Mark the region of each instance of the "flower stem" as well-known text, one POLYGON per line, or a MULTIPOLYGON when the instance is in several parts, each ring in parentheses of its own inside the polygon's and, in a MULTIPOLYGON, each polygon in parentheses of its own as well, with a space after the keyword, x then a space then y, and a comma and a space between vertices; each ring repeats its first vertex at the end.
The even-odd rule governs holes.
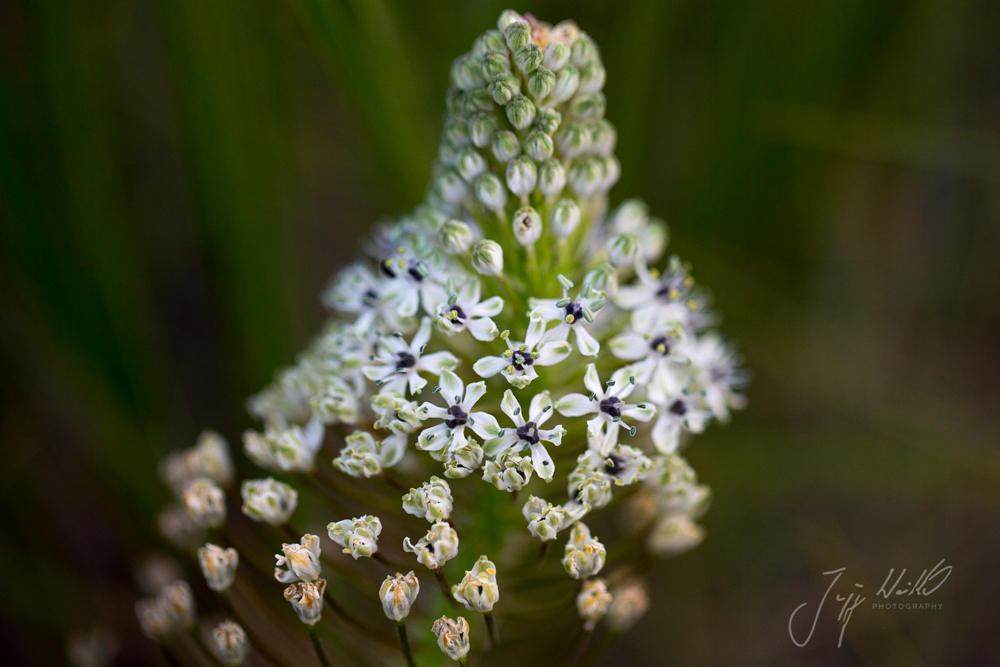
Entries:
POLYGON ((491 611, 487 611, 483 613, 486 624, 491 648, 495 649, 498 648, 500 642, 499 635, 496 623, 491 611))
POLYGON ((410 648, 408 640, 407 632, 404 620, 400 620, 397 625, 400 642, 402 650, 408 666, 411 667, 416 667, 410 648))
POLYGON ((433 570, 435 577, 444 596, 447 600, 455 604, 455 602, 451 594, 451 589, 444 575, 442 567, 437 569, 433 570))
POLYGON ((308 628, 308 632, 311 640, 319 661, 322 667, 329 667, 329 663, 317 633, 315 626, 310 625, 308 628))
POLYGON ((463 656, 459 658, 459 664, 463 667, 468 667, 468 661, 467 657, 463 656))

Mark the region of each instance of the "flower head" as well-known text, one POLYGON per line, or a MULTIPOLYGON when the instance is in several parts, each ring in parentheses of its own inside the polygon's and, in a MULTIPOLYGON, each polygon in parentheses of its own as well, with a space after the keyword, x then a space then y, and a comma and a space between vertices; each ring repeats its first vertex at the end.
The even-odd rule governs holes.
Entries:
POLYGON ((564 551, 563 565, 569 575, 576 579, 586 579, 599 573, 603 566, 607 555, 605 547, 596 537, 592 537, 589 528, 581 522, 576 522, 572 528, 569 540, 564 551))
POLYGON ((398 573, 394 576, 387 576, 380 588, 379 594, 385 615, 390 619, 399 622, 409 615, 411 607, 419 593, 419 581, 412 570, 405 575, 398 573))
POLYGON ((528 522, 528 529, 531 534, 544 542, 555 538, 559 532, 581 518, 585 514, 589 511, 590 506, 568 503, 564 506, 555 505, 535 496, 531 496, 522 509, 522 514, 528 522))
POLYGON ((459 661, 466 657, 470 649, 469 638, 469 625, 463 617, 458 617, 455 621, 444 616, 434 622, 432 630, 436 636, 440 649, 452 660, 459 661))
POLYGON ((573 288, 574 283, 560 274, 559 281, 563 294, 562 299, 532 299, 531 318, 540 320, 545 323, 556 321, 556 326, 549 328, 541 338, 543 344, 552 341, 566 341, 571 329, 575 333, 577 345, 581 354, 588 356, 597 356, 600 350, 600 344, 587 329, 588 325, 593 324, 596 313, 602 309, 607 301, 607 296, 604 292, 594 289, 589 283, 585 283, 574 299, 569 296, 568 290, 573 288))
POLYGON ((519 454, 515 449, 510 448, 498 454, 495 458, 486 461, 483 470, 483 479, 488 481, 500 490, 510 492, 520 491, 530 480, 534 469, 531 457, 519 454))
POLYGON ((317 536, 310 534, 305 534, 301 539, 299 544, 293 544, 283 543, 282 548, 282 553, 276 555, 275 578, 282 583, 289 583, 297 581, 314 581, 319 578, 321 571, 320 556, 321 552, 320 541, 317 536))
POLYGON ((292 605, 295 612, 303 623, 309 625, 315 625, 321 618, 323 607, 323 598, 327 580, 320 578, 314 581, 305 581, 294 583, 285 589, 284 596, 292 605))
POLYGON ((647 542, 648 550, 659 557, 676 556, 698 546, 704 538, 704 529, 693 521, 689 516, 682 514, 674 514, 661 517, 650 533, 647 542))
POLYGON ((263 522, 277 527, 286 523, 297 506, 298 493, 292 486, 271 478, 262 479, 244 480, 241 489, 241 495, 243 499, 242 512, 253 520, 263 522))
POLYGON ((406 434, 392 434, 380 441, 376 441, 373 435, 364 431, 356 431, 345 438, 345 445, 332 463, 339 470, 353 477, 372 477, 397 464, 406 452, 406 434))
POLYGON ((504 300, 497 295, 481 301, 481 285, 479 279, 471 276, 458 290, 450 293, 445 301, 441 302, 436 309, 435 323, 441 331, 450 336, 468 330, 474 339, 481 341, 491 341, 499 335, 499 330, 493 319, 503 311, 504 300))
POLYGON ((322 443, 325 430, 323 422, 317 418, 313 418, 303 427, 297 426, 281 427, 276 424, 269 425, 263 435, 253 431, 244 432, 244 451, 251 460, 262 468, 277 471, 296 471, 311 472, 314 468, 315 457, 322 443))
POLYGON ((380 392, 401 395, 408 390, 410 394, 418 394, 427 383, 421 372, 437 376, 444 370, 452 370, 457 366, 458 360, 451 352, 443 351, 425 354, 425 348, 431 336, 431 318, 424 317, 418 330, 408 344, 400 334, 379 337, 369 364, 362 368, 365 377, 375 382, 380 388, 380 392))
POLYGON ((237 551, 233 548, 224 549, 216 545, 209 543, 198 549, 198 558, 200 566, 209 588, 215 591, 225 591, 231 586, 234 580, 239 558, 237 551))
POLYGON ((414 553, 420 563, 432 570, 437 570, 457 555, 459 543, 458 534, 448 523, 440 521, 433 524, 424 536, 419 539, 417 543, 412 543, 409 537, 404 538, 403 547, 404 551, 414 553))
POLYGON ((382 524, 378 517, 367 515, 360 518, 347 519, 337 522, 331 522, 327 527, 329 536, 332 540, 343 548, 343 552, 351 554, 355 560, 361 557, 370 557, 378 551, 377 541, 382 529, 382 524))
POLYGON ((452 595, 456 601, 461 602, 469 611, 490 612, 499 599, 499 590, 496 579, 496 565, 484 555, 477 560, 472 570, 466 572, 462 580, 452 587, 452 595))

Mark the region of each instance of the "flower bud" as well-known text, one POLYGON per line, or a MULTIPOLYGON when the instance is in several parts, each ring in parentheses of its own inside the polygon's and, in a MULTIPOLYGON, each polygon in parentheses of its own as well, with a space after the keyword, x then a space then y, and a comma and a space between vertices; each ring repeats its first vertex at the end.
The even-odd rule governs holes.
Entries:
POLYGON ((244 481, 241 488, 241 493, 243 500, 242 512, 247 516, 256 521, 261 521, 270 525, 279 526, 286 523, 297 506, 298 493, 292 486, 271 478, 244 481))
POLYGON ((522 20, 518 20, 506 26, 503 30, 506 42, 509 50, 515 53, 522 48, 528 45, 530 40, 531 31, 528 23, 522 20))
POLYGON ((472 231, 468 224, 459 220, 452 219, 445 222, 441 229, 441 235, 443 246, 443 250, 448 254, 462 254, 466 252, 471 248, 474 238, 472 231))
POLYGON ((590 270, 584 277, 584 283, 590 283, 594 289, 601 291, 606 292, 608 296, 614 296, 618 290, 618 273, 616 269, 609 264, 603 264, 590 270))
POLYGON ((487 167, 486 162, 476 150, 470 147, 466 147, 458 156, 456 166, 462 178, 469 182, 473 181, 478 175, 486 171, 487 167))
POLYGON ((512 98, 506 106, 506 114, 508 119, 515 128, 519 130, 523 130, 530 126, 534 119, 536 111, 536 107, 528 98, 523 95, 518 94, 512 98))
POLYGON ((580 35, 579 29, 575 22, 571 20, 564 20, 559 23, 550 30, 550 40, 558 42, 571 47, 576 42, 580 35))
POLYGON ((448 519, 453 507, 453 500, 450 487, 446 481, 433 475, 429 481, 417 488, 413 488, 402 498, 403 508, 407 513, 417 516, 423 516, 429 523, 448 519))
POLYGON ((451 118, 446 121, 443 129, 444 139, 456 151, 469 144, 470 140, 468 130, 467 122, 459 118, 451 118))
POLYGON ((576 66, 581 68, 598 58, 598 50, 596 45, 589 36, 582 35, 572 43, 571 58, 571 62, 576 66))
POLYGON ((527 83, 527 90, 536 101, 542 100, 552 91, 555 86, 556 80, 556 74, 550 70, 544 67, 538 67, 529 77, 527 83))
POLYGON ((508 9, 502 12, 498 20, 497 26, 500 31, 504 32, 508 26, 514 23, 521 22, 523 21, 522 16, 514 10, 508 9))
POLYGON ((233 464, 226 439, 214 431, 205 429, 198 437, 196 445, 190 449, 173 453, 161 464, 160 471, 161 476, 176 493, 180 494, 191 481, 200 478, 208 479, 221 486, 228 486, 233 480, 233 464))
POLYGON ((445 465, 444 476, 450 479, 464 478, 481 467, 484 459, 484 454, 482 446, 472 438, 471 440, 453 452, 449 452, 445 465))
POLYGON ((299 618, 304 624, 313 625, 320 621, 323 608, 323 597, 326 586, 326 580, 321 578, 314 582, 308 581, 294 583, 284 590, 284 596, 292 605, 299 618))
POLYGON ((570 99, 574 96, 579 86, 579 73, 576 67, 571 65, 567 65, 558 71, 554 85, 548 96, 549 103, 560 103, 570 99))
POLYGON ((641 254, 642 249, 637 235, 630 232, 620 234, 609 241, 607 247, 608 252, 611 263, 617 267, 624 267, 632 264, 638 259, 641 254))
POLYGON ((223 661, 231 665, 241 665, 245 660, 248 646, 246 633, 241 626, 231 620, 226 620, 216 627, 212 632, 217 652, 223 661))
POLYGON ((528 529, 531 534, 544 542, 554 539, 561 530, 580 518, 589 510, 589 506, 556 506, 536 496, 530 496, 528 502, 523 506, 522 513, 524 517, 528 522, 528 529))
POLYGON ((545 67, 554 72, 561 70, 569 61, 571 53, 571 49, 568 45, 558 42, 553 41, 548 43, 544 51, 543 64, 545 67))
POLYGON ((439 174, 435 181, 435 188, 444 201, 452 204, 461 202, 465 197, 467 193, 467 187, 465 182, 455 170, 451 169, 446 169, 439 174))
POLYGON ((685 515, 668 515, 661 518, 651 531, 647 540, 647 547, 649 551, 660 557, 676 556, 698 546, 704 538, 704 529, 685 515))
POLYGON ((605 119, 600 119, 591 125, 590 152, 604 156, 611 156, 614 152, 617 140, 617 132, 613 125, 605 119))
POLYGON ((186 488, 182 498, 186 510, 194 523, 203 528, 217 528, 224 523, 226 516, 226 506, 224 492, 213 481, 203 478, 192 481, 186 488))
MULTIPOLYGON (((487 81, 491 81, 499 75, 510 73, 510 67, 509 60, 505 53, 494 51, 490 51, 483 56, 480 62, 481 72, 482 77, 487 81)), ((506 46, 503 50, 506 51, 506 46)))
POLYGON ((582 93, 578 93, 569 104, 569 113, 572 118, 584 121, 601 118, 605 111, 606 101, 602 93, 582 93))
POLYGON ((276 555, 275 577, 279 582, 290 583, 298 580, 305 581, 313 581, 320 577, 321 569, 320 557, 321 553, 320 541, 318 537, 307 533, 301 539, 300 544, 293 544, 283 543, 282 548, 282 554, 276 555))
POLYGON ((567 178, 565 169, 561 161, 553 158, 543 161, 539 166, 539 175, 538 188, 545 196, 550 197, 557 195, 562 192, 566 184, 567 178))
POLYGON ((470 118, 468 122, 468 131, 472 144, 478 148, 483 148, 489 145, 494 133, 497 129, 497 123, 493 116, 487 113, 480 112, 470 118))
POLYGON ((488 87, 489 93, 495 103, 502 106, 508 104, 520 91, 520 82, 514 75, 506 72, 494 76, 488 87))
POLYGON ((594 93, 598 92, 603 88, 606 77, 606 69, 598 62, 591 62, 581 68, 580 73, 580 82, 578 90, 579 93, 594 93))
POLYGON ((550 108, 543 107, 536 110, 535 128, 551 136, 559 127, 563 116, 557 111, 550 108))
POLYGON ((607 614, 607 624, 614 632, 623 632, 633 626, 648 610, 650 603, 645 584, 637 580, 633 580, 623 584, 614 590, 612 598, 607 614))
POLYGON ((490 210, 496 211, 500 211, 504 209, 507 199, 507 191, 500 179, 493 172, 487 172, 478 177, 473 186, 476 198, 483 206, 490 210))
POLYGON ((157 518, 157 523, 160 533, 175 547, 180 550, 186 550, 193 547, 202 541, 204 536, 204 529, 195 522, 185 508, 178 506, 170 506, 162 511, 157 518))
POLYGON ((453 85, 463 90, 474 88, 482 83, 482 77, 480 71, 479 65, 473 57, 466 55, 458 58, 453 62, 451 70, 451 78, 453 85))
POLYGON ((157 598, 138 600, 135 605, 136 615, 143 633, 152 640, 158 643, 162 643, 170 637, 177 629, 167 612, 166 606, 161 599, 157 598))
POLYGON ((599 162, 593 158, 586 158, 576 162, 569 171, 568 179, 573 192, 579 197, 590 197, 600 191, 605 174, 599 162))
POLYGON ((419 594, 419 581, 412 570, 405 575, 398 573, 394 576, 388 576, 382 584, 379 593, 385 615, 390 619, 399 622, 408 616, 412 605, 419 594))
POLYGON ((176 580, 163 588, 157 596, 164 608, 174 627, 186 629, 193 628, 195 621, 195 605, 193 595, 190 587, 185 580, 176 580))
MULTIPOLYGON (((394 422, 388 426, 394 433, 378 443, 371 434, 365 431, 356 431, 345 438, 345 445, 332 463, 339 470, 353 477, 371 477, 379 474, 385 469, 394 466, 405 455, 406 435, 395 431, 405 432, 407 422, 401 420, 410 419, 415 421, 415 416, 407 416, 407 408, 401 407, 396 411, 397 406, 393 403, 393 416, 401 419, 398 423, 394 422)), ((372 401, 374 409, 376 402, 381 403, 385 400, 375 397, 372 401)))
POLYGON ((589 127, 580 123, 574 123, 565 128, 558 136, 557 140, 561 154, 565 157, 570 158, 576 157, 583 154, 589 150, 591 142, 591 132, 589 127))
POLYGON ((481 57, 492 51, 506 51, 506 43, 500 30, 492 29, 487 31, 474 41, 472 50, 473 54, 481 57))
POLYGON ((377 541, 382 529, 382 524, 378 517, 367 515, 360 518, 356 518, 329 523, 327 527, 329 538, 343 548, 343 553, 350 553, 356 561, 359 557, 370 557, 378 551, 377 541))
POLYGON ((567 198, 563 198, 557 202, 551 213, 551 221, 553 233, 558 237, 565 238, 571 235, 577 227, 581 218, 581 212, 578 205, 573 199, 567 198))
POLYGON ((524 151, 526 155, 536 162, 541 162, 548 159, 552 156, 554 149, 552 137, 539 130, 535 129, 530 132, 525 139, 524 144, 524 151))
POLYGON ((510 190, 515 194, 521 197, 525 197, 533 191, 537 182, 537 168, 534 162, 528 156, 524 156, 512 160, 507 164, 506 176, 507 184, 510 190))
POLYGON ((525 74, 530 74, 538 68, 543 59, 543 54, 539 45, 533 42, 530 42, 515 52, 514 57, 515 64, 519 70, 525 74))
POLYGON ((499 162, 506 163, 520 155, 521 150, 521 146, 516 134, 508 130, 500 130, 494 135, 492 140, 491 147, 494 155, 499 162))
POLYGON ((576 605, 579 614, 584 621, 584 629, 588 632, 592 631, 596 625, 606 614, 612 598, 603 579, 592 579, 584 582, 580 592, 576 598, 576 605))
POLYGON ((516 211, 512 219, 512 225, 515 237, 520 244, 524 246, 530 246, 537 242, 542 233, 542 222, 541 217, 535 209, 529 206, 520 209, 516 211))
POLYGON ((493 109, 494 102, 488 90, 484 87, 479 87, 466 91, 465 93, 461 115, 470 116, 480 112, 491 112, 493 109))
POLYGON ((420 563, 432 570, 438 569, 457 555, 459 546, 458 533, 447 522, 437 522, 431 526, 427 533, 414 544, 409 537, 404 538, 403 547, 404 551, 414 553, 420 563))
POLYGON ((224 549, 208 542, 204 547, 200 547, 197 553, 200 566, 209 588, 214 591, 226 591, 234 581, 239 559, 236 549, 232 548, 224 549))
POLYGON ((596 538, 591 536, 589 528, 581 522, 577 522, 572 528, 569 540, 564 551, 563 565, 569 575, 576 579, 585 579, 598 574, 604 565, 606 558, 606 550, 603 544, 596 538))
POLYGON ((439 648, 453 661, 460 661, 466 657, 470 649, 469 636, 469 625, 463 617, 458 617, 455 621, 443 616, 434 622, 432 630, 437 637, 439 648))
POLYGON ((472 260, 473 267, 480 275, 498 275, 503 272, 504 262, 502 247, 494 241, 488 239, 479 242, 473 247, 472 260))
POLYGON ((461 602, 469 611, 490 612, 499 598, 499 591, 496 580, 496 565, 483 554, 477 561, 471 570, 466 572, 461 582, 451 587, 452 595, 456 601, 461 602))

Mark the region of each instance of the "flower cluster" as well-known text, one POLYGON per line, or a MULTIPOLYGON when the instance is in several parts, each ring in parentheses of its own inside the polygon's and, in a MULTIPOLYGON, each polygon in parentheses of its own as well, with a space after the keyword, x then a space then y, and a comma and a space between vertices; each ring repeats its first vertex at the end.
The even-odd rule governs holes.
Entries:
MULTIPOLYGON (((715 330, 708 293, 693 279, 691 267, 674 256, 664 259, 668 228, 635 199, 610 208, 607 195, 619 176, 615 127, 605 118, 604 67, 595 42, 570 21, 553 26, 509 10, 453 64, 442 137, 426 200, 410 214, 376 228, 364 258, 337 273, 321 297, 331 318, 305 352, 247 404, 260 426, 243 434, 243 450, 251 462, 279 477, 247 480, 241 488, 244 515, 293 535, 276 556, 275 576, 302 622, 312 627, 320 622, 324 602, 359 580, 361 568, 412 558, 430 570, 449 597, 486 619, 491 644, 499 640, 493 613, 504 614, 496 572, 526 557, 528 535, 540 541, 543 555, 567 528, 562 579, 577 579, 576 610, 587 632, 603 620, 612 631, 625 631, 650 604, 640 573, 620 562, 588 528, 605 513, 625 511, 623 525, 638 537, 624 542, 659 557, 684 553, 704 539, 698 520, 711 495, 678 452, 713 421, 724 421, 745 404, 746 376, 739 357, 715 330), (318 522, 324 505, 348 519, 329 522, 327 534, 350 558, 334 561, 345 580, 323 580, 320 536, 292 532, 288 521, 318 522), (445 565, 459 557, 468 530, 472 544, 497 544, 496 561, 482 555, 455 586, 446 586, 445 565), (398 539, 425 520, 431 525, 424 535, 398 539), (525 539, 505 540, 513 524, 525 539), (606 567, 615 569, 606 581, 597 577, 606 567)), ((180 503, 161 517, 161 528, 179 548, 226 524, 225 488, 233 482, 234 468, 223 438, 207 432, 193 450, 169 457, 161 473, 180 503)), ((419 612, 417 576, 395 573, 378 590, 385 616, 398 623, 404 653, 410 658, 404 620, 419 612)), ((471 647, 467 620, 443 617, 426 625, 448 657, 464 662, 471 647)), ((224 592, 232 585, 237 556, 209 543, 198 554, 209 588, 224 592)), ((159 606, 145 603, 139 614, 150 635, 165 636, 171 628, 159 606)), ((239 656, 239 632, 219 627, 228 655, 239 656)))

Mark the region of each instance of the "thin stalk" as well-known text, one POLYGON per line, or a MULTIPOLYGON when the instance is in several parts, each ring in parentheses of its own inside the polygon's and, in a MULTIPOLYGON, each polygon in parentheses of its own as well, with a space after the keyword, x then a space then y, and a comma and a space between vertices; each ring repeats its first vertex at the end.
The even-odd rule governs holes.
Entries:
POLYGON ((219 593, 219 597, 229 615, 237 620, 249 637, 251 648, 255 650, 265 658, 269 662, 280 667, 284 665, 283 661, 278 658, 261 638, 248 624, 242 615, 237 612, 231 598, 228 590, 219 593))
POLYGON ((463 667, 468 667, 468 661, 467 657, 463 656, 459 658, 459 664, 463 667))
POLYGON ((329 667, 329 663, 322 645, 315 627, 314 625, 308 625, 308 632, 318 659, 322 667, 329 667))
POLYGON ((452 596, 450 587, 444 575, 442 568, 433 570, 435 578, 438 583, 444 597, 453 604, 456 604, 452 596))
POLYGON ((499 647, 500 640, 497 625, 491 611, 487 611, 483 613, 488 632, 489 641, 492 649, 495 649, 499 647))
POLYGON ((409 667, 417 667, 412 655, 408 640, 407 632, 404 619, 397 622, 398 633, 403 654, 409 667))
POLYGON ((532 287, 532 294, 539 294, 542 286, 537 254, 534 244, 526 246, 529 279, 532 287))

